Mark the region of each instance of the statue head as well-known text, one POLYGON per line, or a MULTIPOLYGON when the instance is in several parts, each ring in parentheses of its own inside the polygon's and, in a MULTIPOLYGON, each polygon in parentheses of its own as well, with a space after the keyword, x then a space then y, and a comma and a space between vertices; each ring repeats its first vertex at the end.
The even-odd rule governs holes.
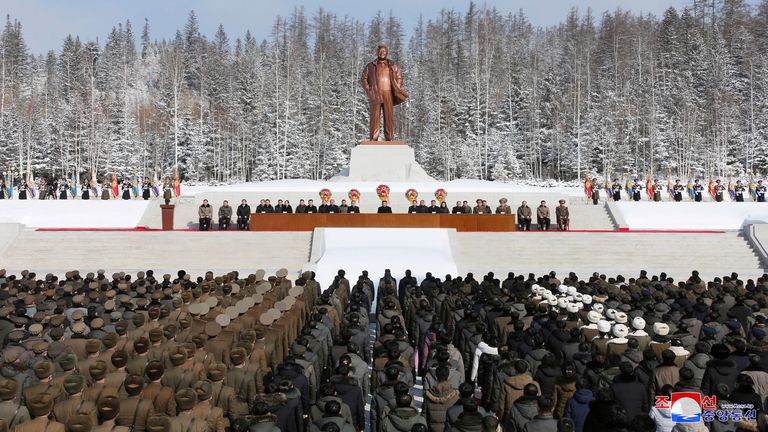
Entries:
POLYGON ((388 52, 388 48, 386 44, 382 43, 379 43, 377 47, 377 56, 378 60, 386 60, 387 58, 388 52))

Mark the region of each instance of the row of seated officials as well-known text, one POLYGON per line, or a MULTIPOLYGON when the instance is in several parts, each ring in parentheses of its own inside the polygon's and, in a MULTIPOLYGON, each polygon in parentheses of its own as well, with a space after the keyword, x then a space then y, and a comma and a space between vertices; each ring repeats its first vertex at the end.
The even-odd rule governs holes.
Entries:
MULTIPOLYGON (((292 213, 301 214, 324 213, 328 214, 339 213, 360 213, 360 209, 355 199, 348 206, 346 198, 341 201, 341 205, 337 205, 333 199, 323 203, 319 207, 314 205, 314 201, 310 199, 305 203, 304 199, 300 200, 295 212, 288 200, 278 200, 276 205, 272 206, 269 199, 263 199, 255 209, 255 213, 292 213)), ((437 205, 437 200, 432 200, 428 207, 422 199, 417 205, 415 201, 408 209, 408 213, 423 214, 492 214, 491 209, 485 200, 478 199, 474 208, 470 206, 467 201, 457 201, 456 206, 450 209, 445 201, 437 205)), ((199 230, 204 231, 210 230, 213 210, 206 198, 199 209, 199 230)), ((242 230, 247 229, 251 211, 250 206, 244 198, 236 210, 237 220, 237 229, 242 230)), ((218 212, 220 230, 229 230, 231 225, 232 209, 229 205, 228 201, 224 201, 218 212)), ((511 209, 506 199, 502 199, 496 210, 495 214, 511 214, 511 209)), ((378 208, 377 213, 393 213, 387 201, 382 201, 382 205, 378 208)))

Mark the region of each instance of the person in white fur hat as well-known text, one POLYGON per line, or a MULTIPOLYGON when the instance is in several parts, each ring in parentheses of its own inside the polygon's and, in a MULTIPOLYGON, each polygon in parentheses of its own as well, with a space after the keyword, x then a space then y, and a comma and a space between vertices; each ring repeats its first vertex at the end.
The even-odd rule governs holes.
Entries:
POLYGON ((599 303, 596 303, 592 305, 592 309, 602 315, 604 314, 605 309, 604 305, 599 303))
POLYGON ((569 303, 566 307, 567 316, 566 317, 566 324, 565 329, 569 331, 574 328, 578 328, 580 324, 579 308, 578 304, 574 303, 569 303))
POLYGON ((612 333, 614 337, 608 342, 607 353, 610 354, 623 354, 627 350, 628 346, 628 341, 627 337, 629 333, 629 331, 626 325, 622 323, 615 323, 612 329, 612 333))
POLYGON ((590 341, 598 335, 598 329, 597 325, 598 321, 602 318, 600 314, 595 311, 590 311, 587 315, 587 324, 580 327, 580 329, 585 341, 590 341))
POLYGON ((626 313, 621 311, 617 311, 614 316, 614 322, 617 324, 625 324, 625 327, 628 321, 628 317, 626 313))
POLYGON ((587 316, 590 311, 592 311, 592 299, 591 295, 583 294, 581 300, 583 306, 580 312, 582 322, 588 322, 588 318, 587 316))
POLYGON ((607 345, 610 338, 611 327, 611 323, 606 320, 599 320, 597 324, 598 334, 595 338, 592 339, 592 352, 598 352, 599 354, 606 355, 607 353, 607 345))
POLYGON ((656 322, 653 326, 654 335, 650 343, 649 342, 649 347, 653 350, 659 362, 662 358, 660 354, 671 346, 671 342, 668 336, 670 331, 669 325, 665 323, 661 322, 656 322))
POLYGON ((645 331, 646 323, 645 319, 639 316, 632 319, 632 325, 633 331, 629 334, 629 338, 634 339, 638 341, 638 350, 642 352, 647 347, 651 340, 650 335, 645 331))
POLYGON ((686 360, 690 357, 691 353, 683 347, 683 344, 681 340, 674 337, 671 341, 671 345, 668 349, 675 353, 675 363, 678 368, 682 368, 686 360))

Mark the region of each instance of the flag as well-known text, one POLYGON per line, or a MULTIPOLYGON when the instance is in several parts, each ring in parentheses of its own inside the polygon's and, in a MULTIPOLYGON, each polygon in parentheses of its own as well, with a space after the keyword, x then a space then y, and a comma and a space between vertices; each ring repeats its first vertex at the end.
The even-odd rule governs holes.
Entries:
POLYGON ((735 185, 732 180, 733 179, 729 179, 728 187, 728 191, 731 199, 733 201, 735 201, 736 194, 735 193, 735 185))
POLYGON ((133 181, 132 184, 132 189, 134 197, 138 197, 139 195, 139 187, 138 176, 135 176, 133 181))
POLYGON ((73 175, 71 178, 69 186, 70 186, 70 192, 73 198, 75 198, 78 196, 77 183, 77 176, 73 175))
POLYGON ((687 185, 687 190, 690 200, 694 200, 695 198, 696 193, 693 180, 689 180, 689 181, 687 185))
POLYGON ((112 192, 115 198, 119 197, 119 192, 118 183, 115 175, 113 174, 111 182, 111 186, 112 192))
POLYGON ((756 201, 757 199, 757 186, 753 179, 752 181, 751 179, 749 186, 750 195, 753 201, 756 201))
POLYGON ((654 198, 655 186, 651 178, 648 178, 646 182, 646 190, 649 200, 653 201, 654 198))
POLYGON ((666 189, 669 197, 672 199, 674 198, 674 185, 671 179, 669 177, 668 179, 666 189))
POLYGON ((180 181, 178 173, 176 173, 173 183, 174 188, 174 192, 177 198, 178 197, 179 197, 181 192, 180 185, 180 181))
POLYGON ((96 197, 98 196, 97 182, 95 178, 93 178, 92 180, 91 178, 90 184, 91 190, 95 198, 96 197))
POLYGON ((716 183, 714 179, 710 179, 710 181, 708 187, 709 193, 712 199, 714 200, 716 196, 716 183))
POLYGON ((34 199, 36 198, 36 194, 34 178, 33 175, 29 175, 27 179, 27 183, 29 190, 31 198, 34 199))
POLYGON ((605 185, 605 190, 608 197, 612 200, 613 200, 613 198, 612 183, 607 179, 606 178, 605 185))
POLYGON ((592 187, 591 180, 590 182, 588 175, 585 179, 584 186, 584 191, 587 198, 590 199, 592 198, 592 187))
POLYGON ((630 198, 630 200, 633 196, 633 184, 628 178, 625 185, 626 194, 627 193, 630 198))
POLYGON ((14 180, 12 172, 10 175, 10 182, 6 185, 7 189, 8 200, 13 198, 13 188, 14 180))
POLYGON ((157 172, 156 171, 153 175, 152 186, 152 190, 156 198, 157 197, 159 196, 158 180, 157 176, 157 172))

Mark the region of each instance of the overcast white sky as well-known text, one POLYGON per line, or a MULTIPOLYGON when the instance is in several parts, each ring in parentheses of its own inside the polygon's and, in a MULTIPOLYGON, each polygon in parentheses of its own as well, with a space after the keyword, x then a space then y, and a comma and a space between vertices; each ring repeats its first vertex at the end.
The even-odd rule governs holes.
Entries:
MULTIPOLYGON (((178 28, 182 28, 190 10, 195 10, 199 18, 201 30, 211 36, 219 24, 223 24, 231 39, 243 35, 248 28, 259 39, 267 37, 275 15, 289 15, 295 6, 303 6, 308 16, 321 7, 342 16, 346 15, 367 21, 380 9, 387 15, 391 9, 403 22, 408 34, 422 14, 426 19, 435 17, 442 7, 465 11, 470 2, 463 0, 389 0, 382 2, 381 8, 377 8, 367 1, 357 0, 322 1, 318 0, 128 0, 0 0, 0 14, 21 20, 27 45, 33 53, 42 53, 50 49, 58 50, 66 34, 77 34, 82 38, 103 40, 113 26, 130 18, 138 38, 145 18, 150 20, 152 39, 170 38, 178 28)), ((690 4, 690 0, 488 0, 487 5, 505 12, 514 12, 523 8, 533 24, 546 26, 562 21, 570 8, 574 6, 584 11, 590 6, 597 17, 607 10, 621 8, 660 16, 670 5, 680 8, 690 4)))

